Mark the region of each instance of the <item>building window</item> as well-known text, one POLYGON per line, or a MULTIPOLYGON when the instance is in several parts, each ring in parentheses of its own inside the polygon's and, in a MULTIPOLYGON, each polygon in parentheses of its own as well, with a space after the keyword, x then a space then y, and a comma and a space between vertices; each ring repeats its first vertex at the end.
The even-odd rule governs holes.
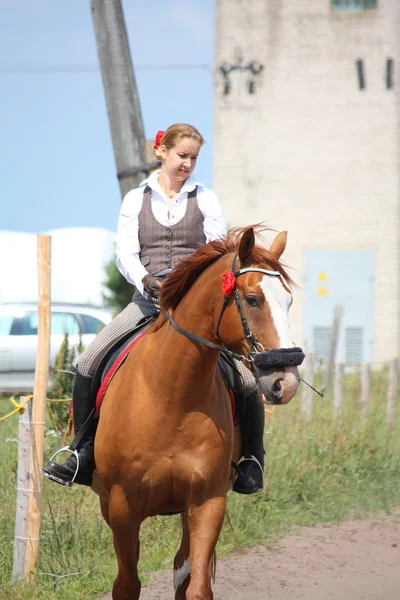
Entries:
POLYGON ((365 80, 364 65, 363 61, 364 60, 360 59, 356 61, 356 67, 357 71, 359 88, 360 90, 364 90, 366 86, 365 80))
POLYGON ((394 68, 393 59, 389 57, 386 61, 386 88, 391 90, 394 86, 393 77, 393 72, 394 68))
POLYGON ((347 11, 345 10, 354 11, 359 11, 373 9, 377 8, 377 0, 331 0, 333 10, 342 11, 347 11))

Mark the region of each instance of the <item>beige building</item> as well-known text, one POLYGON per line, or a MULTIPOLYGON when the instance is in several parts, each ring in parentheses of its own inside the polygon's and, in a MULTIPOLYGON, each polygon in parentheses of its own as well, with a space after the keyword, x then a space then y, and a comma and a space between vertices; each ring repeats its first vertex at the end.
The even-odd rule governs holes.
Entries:
POLYGON ((289 241, 285 257, 297 285, 291 318, 293 339, 322 358, 326 355, 335 305, 342 305, 344 310, 337 358, 349 364, 386 360, 400 355, 400 140, 400 0, 217 0, 216 23, 216 57, 214 186, 224 205, 229 225, 244 225, 263 221, 276 230, 289 230, 289 241))

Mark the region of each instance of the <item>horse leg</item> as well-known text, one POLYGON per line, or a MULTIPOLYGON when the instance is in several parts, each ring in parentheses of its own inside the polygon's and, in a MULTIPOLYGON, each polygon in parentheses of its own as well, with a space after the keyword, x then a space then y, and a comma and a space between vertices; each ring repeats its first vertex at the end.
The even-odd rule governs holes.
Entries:
POLYGON ((118 573, 113 585, 112 594, 112 600, 138 600, 140 596, 141 586, 137 566, 139 558, 139 533, 141 520, 131 514, 126 496, 121 489, 116 493, 112 493, 110 499, 108 515, 109 523, 113 533, 114 541, 114 545, 118 562, 118 573))
POLYGON ((104 499, 105 498, 100 498, 100 506, 102 515, 108 526, 110 527, 109 514, 109 501, 104 499))
POLYGON ((211 585, 213 562, 216 544, 223 524, 226 504, 226 497, 224 495, 207 500, 203 505, 190 505, 188 512, 188 521, 190 540, 191 579, 186 594, 186 600, 213 600, 213 595, 211 585))
MULTIPOLYGON (((111 529, 110 516, 110 505, 109 501, 104 499, 100 498, 100 504, 102 515, 107 524, 111 529)), ((114 533, 114 547, 116 554, 118 562, 119 570, 123 570, 123 559, 118 546, 116 536, 114 533)), ((139 559, 139 554, 140 542, 137 538, 137 551, 136 566, 139 559)), ((113 591, 113 598, 119 598, 118 593, 113 591)), ((138 596, 134 596, 135 600, 140 597, 140 586, 138 596)), ((126 598, 123 595, 122 598, 126 598)), ((139 586, 141 585, 139 581, 139 586)))
POLYGON ((182 535, 181 544, 174 560, 174 578, 175 600, 186 600, 186 593, 190 580, 190 572, 191 572, 189 551, 190 553, 190 544, 188 524, 186 515, 184 513, 181 517, 182 529, 182 535))
POLYGON ((114 546, 118 562, 118 574, 112 589, 112 600, 138 600, 141 592, 141 583, 138 574, 137 566, 139 559, 140 542, 139 537, 132 529, 125 529, 124 536, 129 535, 132 531, 132 538, 126 546, 125 542, 120 545, 114 532, 114 546))

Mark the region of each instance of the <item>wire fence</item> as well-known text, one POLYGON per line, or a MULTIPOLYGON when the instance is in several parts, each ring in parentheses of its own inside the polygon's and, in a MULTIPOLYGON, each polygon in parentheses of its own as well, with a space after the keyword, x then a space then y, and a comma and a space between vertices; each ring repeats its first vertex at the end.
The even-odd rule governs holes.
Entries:
POLYGON ((341 420, 343 416, 343 410, 346 386, 349 378, 356 378, 358 385, 360 415, 363 419, 371 408, 371 401, 373 374, 377 372, 385 372, 384 381, 386 398, 386 417, 388 424, 396 419, 399 389, 400 358, 395 358, 391 360, 357 365, 346 365, 342 363, 332 363, 325 365, 314 358, 314 354, 310 353, 306 355, 302 370, 302 377, 306 385, 303 386, 301 397, 301 412, 307 419, 311 419, 313 414, 314 393, 316 389, 332 403, 332 413, 334 418, 341 420))
MULTIPOLYGON (((51 406, 54 403, 71 403, 72 398, 59 398, 61 399, 46 398, 46 406, 55 432, 60 439, 64 435, 68 436, 72 427, 72 416, 71 412, 65 428, 62 424, 58 423, 51 406)), ((19 402, 13 396, 9 397, 9 400, 14 409, 4 415, 0 415, 0 423, 12 417, 17 414, 21 415, 25 413, 27 403, 33 400, 33 394, 20 397, 19 402)))

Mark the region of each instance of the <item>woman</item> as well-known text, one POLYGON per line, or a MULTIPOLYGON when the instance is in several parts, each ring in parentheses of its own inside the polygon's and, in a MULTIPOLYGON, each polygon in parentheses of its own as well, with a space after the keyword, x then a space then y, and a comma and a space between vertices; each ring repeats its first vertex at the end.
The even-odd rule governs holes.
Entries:
MULTIPOLYGON (((136 287, 132 302, 110 323, 99 334, 79 358, 75 379, 73 395, 74 428, 76 435, 93 413, 94 394, 91 389, 93 374, 108 349, 134 329, 144 318, 158 315, 158 298, 163 276, 181 260, 190 255, 204 243, 226 235, 226 226, 220 202, 214 193, 191 177, 204 139, 195 127, 185 124, 174 124, 164 132, 158 132, 154 146, 154 155, 161 160, 161 169, 152 173, 138 188, 128 192, 123 201, 118 222, 117 239, 117 266, 126 279, 136 287)), ((241 493, 251 493, 262 488, 264 408, 257 395, 255 378, 242 364, 237 363, 245 382, 246 414, 241 428, 248 458, 241 460, 241 468, 233 489, 241 493)), ((75 482, 91 486, 94 467, 94 439, 96 420, 92 419, 90 426, 83 429, 78 447, 79 467, 75 482)), ((71 484, 76 471, 77 459, 73 453, 62 465, 51 461, 44 467, 45 474, 51 479, 65 485, 71 484)))

